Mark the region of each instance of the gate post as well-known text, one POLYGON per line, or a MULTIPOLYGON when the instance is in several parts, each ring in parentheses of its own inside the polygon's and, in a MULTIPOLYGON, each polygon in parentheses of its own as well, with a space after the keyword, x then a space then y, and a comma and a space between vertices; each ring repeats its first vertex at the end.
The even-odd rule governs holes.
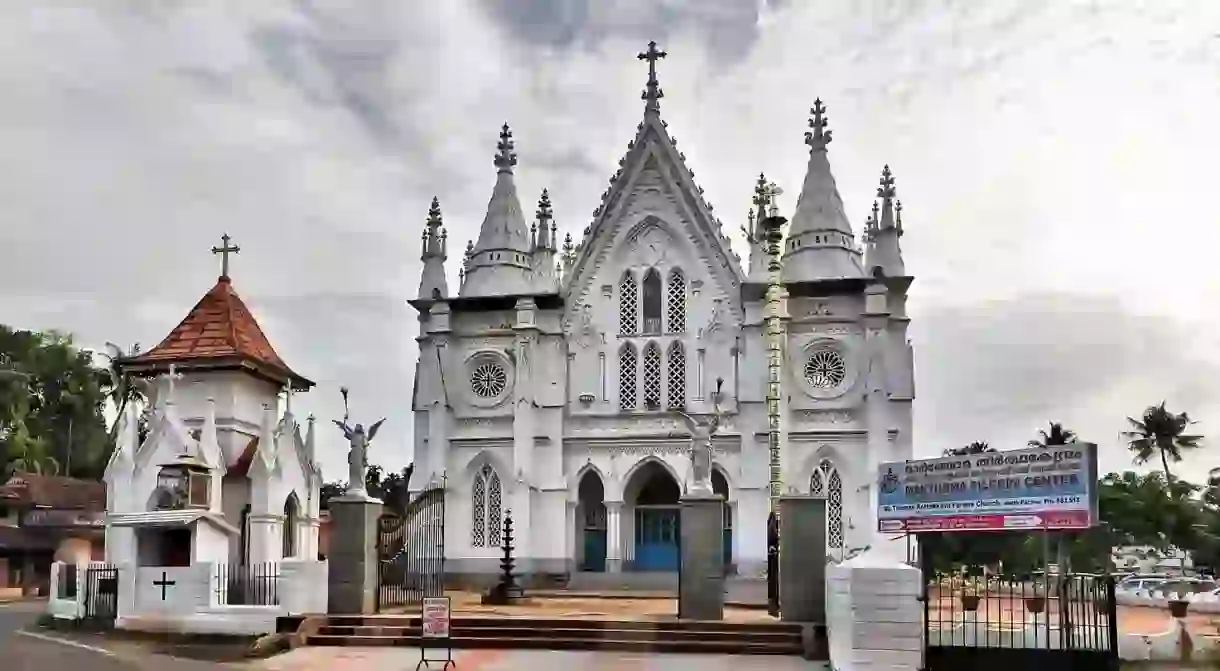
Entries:
POLYGON ((365 496, 347 495, 330 499, 329 506, 331 521, 331 539, 328 560, 328 614, 366 614, 376 612, 379 580, 379 562, 377 554, 378 523, 383 507, 380 500, 365 496))

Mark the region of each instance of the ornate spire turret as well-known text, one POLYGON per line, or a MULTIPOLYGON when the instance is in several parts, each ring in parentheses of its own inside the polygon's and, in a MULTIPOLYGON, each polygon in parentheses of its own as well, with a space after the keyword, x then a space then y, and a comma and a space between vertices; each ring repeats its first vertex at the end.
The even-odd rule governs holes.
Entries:
POLYGON ((829 128, 825 104, 819 99, 814 100, 804 140, 811 150, 805 178, 792 219, 785 250, 784 277, 785 282, 807 282, 863 276, 863 271, 858 248, 830 167, 827 150, 833 136, 829 128))
POLYGON ((447 259, 447 233, 444 229, 442 214, 438 198, 432 197, 423 233, 421 258, 423 265, 418 296, 421 299, 436 299, 448 297, 447 281, 444 264, 447 259))
POLYGON ((901 221, 901 204, 897 202, 895 181, 889 166, 884 165, 876 193, 881 205, 874 201, 866 258, 866 266, 871 274, 880 269, 886 276, 893 277, 906 276, 899 240, 902 234, 901 221))
POLYGON ((497 169, 496 182, 478 238, 470 254, 460 292, 460 296, 496 296, 530 294, 534 289, 531 232, 525 221, 517 195, 513 174, 517 161, 512 133, 506 122, 501 128, 494 164, 497 169))
POLYGON ((664 93, 660 86, 657 78, 656 67, 657 61, 666 57, 668 52, 658 50, 656 41, 650 41, 646 52, 638 53, 638 59, 649 62, 649 76, 644 90, 640 97, 646 102, 645 109, 646 114, 659 114, 659 100, 664 97, 664 93))
POLYGON ((556 272, 557 227, 553 220, 553 212, 548 190, 544 188, 540 195, 534 224, 533 257, 537 293, 547 293, 557 291, 560 274, 556 272))

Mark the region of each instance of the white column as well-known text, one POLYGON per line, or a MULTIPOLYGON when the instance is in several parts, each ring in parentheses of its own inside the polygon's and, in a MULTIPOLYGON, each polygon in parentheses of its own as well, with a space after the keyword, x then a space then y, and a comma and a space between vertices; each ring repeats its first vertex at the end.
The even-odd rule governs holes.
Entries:
POLYGON ((281 559, 282 551, 282 539, 278 533, 281 524, 280 517, 276 515, 250 515, 248 519, 249 523, 249 563, 252 564, 277 561, 281 559))
POLYGON ((579 540, 579 535, 576 515, 578 502, 574 501, 568 500, 565 507, 565 535, 566 541, 565 546, 565 553, 567 562, 569 566, 569 570, 573 572, 578 570, 576 547, 579 540))
POLYGON ((622 538, 621 519, 622 502, 605 502, 607 517, 606 521, 607 531, 606 566, 607 572, 621 572, 622 567, 621 536, 622 538))
POLYGON ((411 484, 420 490, 434 479, 438 481, 445 470, 446 454, 448 446, 447 435, 447 428, 448 412, 444 404, 438 400, 433 402, 428 409, 428 435, 426 460, 413 478, 417 481, 411 484))

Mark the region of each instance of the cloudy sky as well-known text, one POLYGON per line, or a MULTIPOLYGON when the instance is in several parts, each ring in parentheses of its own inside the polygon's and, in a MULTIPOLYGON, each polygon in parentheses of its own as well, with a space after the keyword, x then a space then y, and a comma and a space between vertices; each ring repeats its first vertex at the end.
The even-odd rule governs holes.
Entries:
MULTIPOLYGON (((929 454, 976 439, 1017 448, 1049 420, 1061 421, 1102 445, 1103 468, 1128 464, 1119 439, 1125 418, 1162 399, 1200 419, 1201 433, 1220 435, 1220 277, 1220 232, 1212 173, 1220 128, 1220 3, 1203 1, 837 0, 107 0, 9 0, 0 6, 0 321, 23 327, 72 331, 85 345, 157 343, 213 283, 219 264, 207 251, 227 231, 242 248, 231 275, 284 359, 320 385, 300 403, 326 420, 341 415, 338 385, 351 385, 357 420, 389 415, 372 458, 395 467, 410 460, 409 409, 417 320, 407 301, 418 287, 420 234, 430 198, 438 195, 455 249, 477 232, 494 180, 493 156, 498 126, 508 120, 516 133, 522 200, 549 186, 560 228, 579 236, 641 115, 645 69, 634 56, 653 38, 671 54, 660 66, 664 114, 706 193, 735 237, 760 169, 787 188, 790 208, 803 175, 805 116, 816 96, 826 101, 835 138, 830 158, 850 214, 863 223, 882 164, 892 165, 904 207, 906 267, 918 277, 912 291, 912 339, 917 349, 917 453, 929 454)), ((341 436, 328 434, 322 464, 330 477, 343 475, 341 436)), ((1215 442, 1190 468, 1220 464, 1215 442)))

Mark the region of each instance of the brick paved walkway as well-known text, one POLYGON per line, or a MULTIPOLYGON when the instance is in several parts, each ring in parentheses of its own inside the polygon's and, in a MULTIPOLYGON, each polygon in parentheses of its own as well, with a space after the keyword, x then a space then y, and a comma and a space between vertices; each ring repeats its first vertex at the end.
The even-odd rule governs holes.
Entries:
MULTIPOLYGON (((696 669, 706 671, 816 671, 819 666, 796 657, 770 656, 692 655, 670 654, 645 656, 637 653, 547 651, 525 650, 469 650, 453 652, 458 671, 656 671, 678 669, 696 669)), ((304 647, 273 658, 252 663, 249 668, 273 671, 412 671, 419 660, 419 650, 408 648, 326 648, 304 647)), ((430 667, 439 671, 442 665, 434 663, 430 667)))

